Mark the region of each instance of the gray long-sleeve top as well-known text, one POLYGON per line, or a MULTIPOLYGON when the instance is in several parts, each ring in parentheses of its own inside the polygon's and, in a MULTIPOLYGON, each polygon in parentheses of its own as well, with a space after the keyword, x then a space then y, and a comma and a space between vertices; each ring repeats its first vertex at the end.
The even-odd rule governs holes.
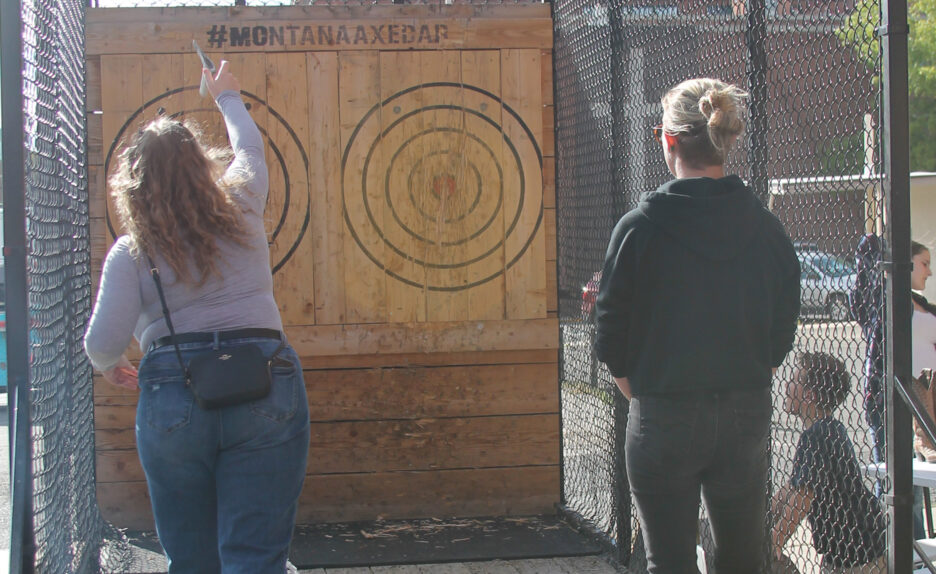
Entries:
MULTIPOLYGON (((263 222, 263 214, 268 192, 268 176, 261 133, 247 111, 238 93, 224 90, 216 100, 223 115, 235 157, 227 171, 235 170, 250 175, 245 187, 231 191, 242 210, 247 235, 245 247, 218 239, 219 257, 218 274, 208 278, 201 285, 179 282, 171 268, 158 253, 154 257, 164 289, 175 331, 179 333, 254 328, 282 329, 282 322, 274 297, 268 244, 263 222)), ((120 236, 110 250, 104 263, 97 299, 85 337, 85 348, 93 366, 100 371, 114 367, 134 336, 138 340, 141 350, 146 351, 153 340, 169 333, 148 263, 143 254, 137 259, 130 254, 131 243, 128 236, 120 236)))

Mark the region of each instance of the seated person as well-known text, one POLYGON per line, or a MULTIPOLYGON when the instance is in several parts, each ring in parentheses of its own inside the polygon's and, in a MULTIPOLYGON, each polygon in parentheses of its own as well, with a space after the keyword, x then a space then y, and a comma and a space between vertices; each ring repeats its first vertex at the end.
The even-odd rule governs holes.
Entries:
POLYGON ((793 378, 787 383, 784 407, 785 412, 800 418, 806 428, 797 445, 790 482, 782 487, 773 499, 771 507, 775 518, 772 538, 777 558, 782 559, 784 546, 804 517, 808 517, 814 547, 822 557, 821 573, 841 574, 886 572, 886 524, 884 514, 877 499, 864 484, 858 460, 844 425, 831 415, 850 391, 850 376, 841 360, 824 353, 804 353, 797 357, 793 378))

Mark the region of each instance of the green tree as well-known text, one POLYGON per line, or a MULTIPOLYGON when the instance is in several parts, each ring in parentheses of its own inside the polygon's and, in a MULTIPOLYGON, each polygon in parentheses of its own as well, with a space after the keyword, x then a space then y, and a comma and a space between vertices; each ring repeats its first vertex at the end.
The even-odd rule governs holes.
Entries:
MULTIPOLYGON (((910 165, 912 171, 936 171, 936 0, 908 0, 910 31, 908 42, 908 64, 910 135, 910 165)), ((853 50, 870 69, 879 70, 881 65, 879 40, 876 30, 880 24, 880 0, 858 0, 854 9, 837 33, 839 39, 853 50)))

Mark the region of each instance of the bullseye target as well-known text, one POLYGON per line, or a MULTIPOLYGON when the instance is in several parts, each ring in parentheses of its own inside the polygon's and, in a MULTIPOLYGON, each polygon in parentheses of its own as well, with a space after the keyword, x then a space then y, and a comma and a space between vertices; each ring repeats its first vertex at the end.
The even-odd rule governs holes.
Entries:
POLYGON ((468 85, 452 83, 433 83, 410 87, 387 98, 368 111, 349 137, 342 159, 342 198, 345 221, 352 236, 368 258, 388 275, 406 284, 434 291, 457 291, 475 287, 503 274, 525 254, 542 222, 542 188, 531 183, 542 177, 542 156, 533 134, 517 113, 490 92, 468 85))
MULTIPOLYGON (((279 271, 294 254, 308 229, 311 213, 311 188, 306 175, 309 170, 309 159, 300 139, 282 115, 272 108, 263 99, 242 90, 241 95, 249 110, 265 109, 270 122, 277 122, 282 129, 266 129, 262 126, 258 126, 265 139, 270 186, 264 218, 270 252, 273 273, 279 271), (290 169, 295 170, 297 165, 289 166, 289 157, 301 157, 303 177, 290 177, 290 169)), ((216 106, 209 105, 178 110, 167 110, 163 108, 173 96, 198 90, 198 85, 182 87, 166 92, 147 102, 133 113, 120 128, 107 153, 105 161, 105 173, 111 173, 112 165, 119 145, 123 142, 128 130, 135 129, 143 122, 164 114, 172 118, 193 120, 203 127, 219 123, 220 115, 216 106)), ((114 215, 109 204, 106 214, 107 229, 114 238, 118 235, 114 223, 114 215)))

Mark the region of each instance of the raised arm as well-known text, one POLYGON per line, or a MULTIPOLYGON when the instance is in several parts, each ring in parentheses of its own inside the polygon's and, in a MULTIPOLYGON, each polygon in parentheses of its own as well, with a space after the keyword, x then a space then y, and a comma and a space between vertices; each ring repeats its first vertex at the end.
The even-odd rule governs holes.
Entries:
POLYGON ((230 73, 227 61, 221 61, 217 74, 214 78, 206 68, 203 71, 208 89, 218 106, 224 118, 229 138, 235 157, 227 172, 247 177, 247 182, 244 190, 233 190, 235 194, 242 194, 241 198, 246 207, 259 213, 263 212, 269 188, 268 172, 265 160, 263 136, 248 112, 240 96, 240 86, 238 80, 230 73))

